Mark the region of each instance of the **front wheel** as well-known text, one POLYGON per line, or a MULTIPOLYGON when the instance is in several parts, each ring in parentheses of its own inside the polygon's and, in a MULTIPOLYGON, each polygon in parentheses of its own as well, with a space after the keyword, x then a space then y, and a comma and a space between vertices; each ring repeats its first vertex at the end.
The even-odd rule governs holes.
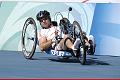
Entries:
POLYGON ((77 39, 75 38, 80 38, 81 44, 80 42, 80 46, 77 57, 81 64, 84 65, 86 61, 86 54, 85 41, 83 35, 83 33, 81 27, 77 21, 75 21, 73 22, 74 34, 74 38, 77 39))
POLYGON ((22 32, 22 50, 23 54, 26 59, 31 59, 34 54, 36 48, 37 40, 37 27, 35 22, 33 18, 31 18, 31 17, 27 19, 24 24, 22 32))

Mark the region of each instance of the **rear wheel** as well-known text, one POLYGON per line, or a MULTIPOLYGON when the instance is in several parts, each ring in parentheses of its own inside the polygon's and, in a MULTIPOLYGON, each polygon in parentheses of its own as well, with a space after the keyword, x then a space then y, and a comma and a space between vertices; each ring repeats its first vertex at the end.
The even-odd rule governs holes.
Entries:
POLYGON ((95 45, 92 40, 89 40, 90 45, 89 54, 90 55, 94 55, 95 51, 95 45))
POLYGON ((80 63, 84 65, 86 61, 86 53, 85 44, 84 37, 83 36, 81 27, 77 21, 75 21, 73 22, 74 34, 73 34, 75 39, 78 38, 80 38, 81 42, 80 47, 78 52, 77 57, 80 62, 80 63))
POLYGON ((23 54, 26 59, 31 59, 34 54, 36 48, 37 40, 37 27, 35 22, 33 18, 28 18, 25 22, 23 27, 22 34, 22 50, 23 54))

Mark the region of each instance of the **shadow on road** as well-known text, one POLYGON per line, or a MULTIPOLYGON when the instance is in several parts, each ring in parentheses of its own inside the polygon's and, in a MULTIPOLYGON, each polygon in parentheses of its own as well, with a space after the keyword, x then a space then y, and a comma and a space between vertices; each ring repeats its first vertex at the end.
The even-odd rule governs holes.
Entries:
MULTIPOLYGON (((80 63, 78 59, 74 57, 66 58, 59 58, 55 56, 50 56, 44 55, 43 57, 43 55, 39 57, 36 56, 29 60, 49 60, 54 62, 67 63, 80 63)), ((87 56, 86 63, 85 65, 109 65, 111 64, 107 61, 106 61, 103 59, 105 58, 107 57, 101 56, 87 56), (102 58, 103 58, 102 60, 101 58, 102 58)))
MULTIPOLYGON (((84 65, 110 65, 110 64, 104 61, 98 60, 96 59, 98 58, 89 58, 91 59, 86 59, 86 64, 84 65)), ((56 58, 58 59, 49 59, 49 60, 57 62, 68 63, 80 63, 78 59, 76 58, 66 59, 62 59, 56 58)))

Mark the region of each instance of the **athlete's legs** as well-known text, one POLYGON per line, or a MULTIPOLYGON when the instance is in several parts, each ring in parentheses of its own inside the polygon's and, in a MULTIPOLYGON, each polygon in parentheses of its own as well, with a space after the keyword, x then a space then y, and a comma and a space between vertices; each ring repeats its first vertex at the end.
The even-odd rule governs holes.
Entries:
POLYGON ((73 39, 69 37, 66 35, 59 43, 59 45, 58 43, 55 49, 58 50, 66 50, 70 49, 73 50, 77 50, 79 48, 80 40, 76 39, 76 40, 73 44, 73 39))
POLYGON ((70 38, 66 36, 64 38, 60 40, 59 44, 56 44, 58 45, 54 48, 57 50, 65 50, 72 49, 73 44, 73 40, 70 38))

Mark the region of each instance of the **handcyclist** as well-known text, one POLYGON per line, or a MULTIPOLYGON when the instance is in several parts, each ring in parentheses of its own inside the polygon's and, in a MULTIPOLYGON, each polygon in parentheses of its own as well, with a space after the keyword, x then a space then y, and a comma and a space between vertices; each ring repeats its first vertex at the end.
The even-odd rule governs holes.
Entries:
POLYGON ((36 17, 40 24, 42 28, 38 33, 38 40, 40 45, 39 46, 41 50, 41 51, 45 51, 51 48, 54 48, 56 50, 66 50, 70 49, 75 53, 74 55, 76 56, 76 50, 78 50, 80 42, 80 39, 76 39, 74 43, 73 42, 72 38, 67 35, 69 34, 65 33, 61 34, 62 33, 60 28, 56 26, 58 25, 56 24, 55 26, 54 23, 53 24, 51 20, 50 13, 48 11, 44 10, 45 11, 40 11, 36 16, 36 17), (64 36, 61 36, 62 35, 64 36))

